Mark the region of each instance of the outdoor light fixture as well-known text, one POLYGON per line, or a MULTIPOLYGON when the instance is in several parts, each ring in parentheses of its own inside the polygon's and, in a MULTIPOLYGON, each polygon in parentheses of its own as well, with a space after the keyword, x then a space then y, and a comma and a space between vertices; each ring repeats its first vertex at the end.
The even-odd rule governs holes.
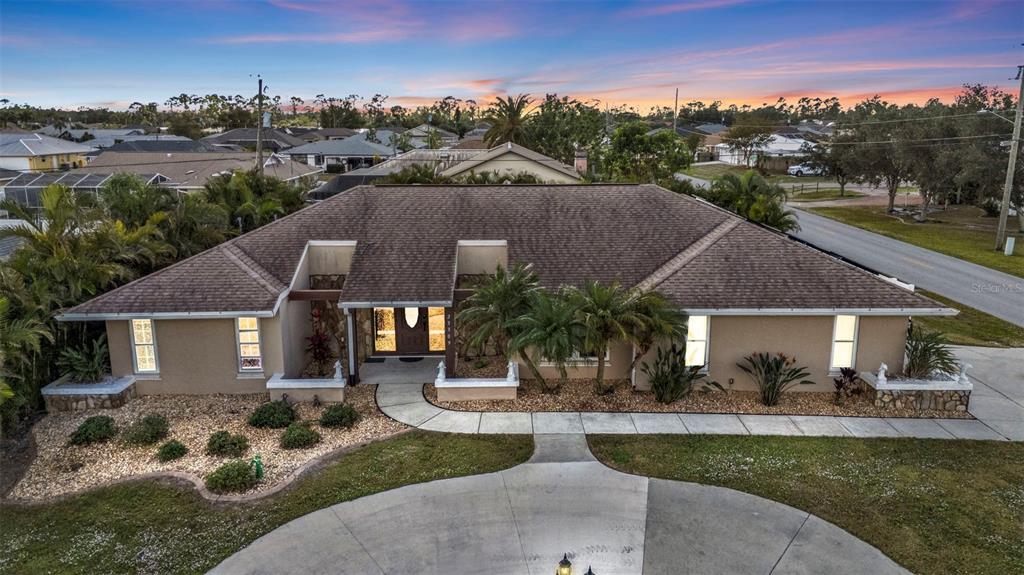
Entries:
POLYGON ((588 566, 588 570, 587 571, 584 575, 595 575, 590 566, 588 566))
POLYGON ((571 561, 569 561, 565 553, 562 560, 558 564, 556 571, 556 575, 572 575, 572 566, 571 561))

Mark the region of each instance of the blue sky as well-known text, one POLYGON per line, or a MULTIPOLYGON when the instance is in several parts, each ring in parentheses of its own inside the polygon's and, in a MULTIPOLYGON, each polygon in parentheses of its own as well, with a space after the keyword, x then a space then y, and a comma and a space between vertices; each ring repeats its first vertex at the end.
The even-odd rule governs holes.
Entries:
POLYGON ((274 95, 301 97, 388 94, 391 102, 412 105, 451 95, 485 102, 504 93, 558 93, 615 104, 670 105, 676 86, 682 102, 696 99, 755 104, 805 96, 839 96, 847 105, 876 93, 896 102, 923 101, 932 96, 949 100, 962 83, 982 83, 1010 88, 1015 65, 1024 61, 1024 2, 988 0, 853 2, 838 1, 694 0, 671 2, 493 2, 412 2, 396 0, 365 2, 274 0, 75 2, 0 0, 0 95, 14 102, 71 107, 83 105, 122 108, 134 101, 162 102, 174 94, 255 93, 250 74, 262 73, 274 95))

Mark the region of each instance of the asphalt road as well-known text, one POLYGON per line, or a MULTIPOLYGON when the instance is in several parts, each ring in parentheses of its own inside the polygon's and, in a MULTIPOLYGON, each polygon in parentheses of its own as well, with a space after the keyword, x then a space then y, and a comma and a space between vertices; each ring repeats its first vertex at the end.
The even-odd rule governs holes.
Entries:
POLYGON ((879 272, 941 295, 1018 325, 1024 326, 1024 278, 1017 277, 870 232, 797 209, 801 229, 795 237, 879 272))

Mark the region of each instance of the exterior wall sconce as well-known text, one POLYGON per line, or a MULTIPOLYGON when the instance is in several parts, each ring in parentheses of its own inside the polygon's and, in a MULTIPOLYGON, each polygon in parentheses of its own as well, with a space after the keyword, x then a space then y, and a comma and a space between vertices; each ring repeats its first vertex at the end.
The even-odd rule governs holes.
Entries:
POLYGON ((567 559, 567 554, 563 554, 563 559, 559 561, 558 566, 556 570, 556 575, 572 575, 572 563, 567 559))

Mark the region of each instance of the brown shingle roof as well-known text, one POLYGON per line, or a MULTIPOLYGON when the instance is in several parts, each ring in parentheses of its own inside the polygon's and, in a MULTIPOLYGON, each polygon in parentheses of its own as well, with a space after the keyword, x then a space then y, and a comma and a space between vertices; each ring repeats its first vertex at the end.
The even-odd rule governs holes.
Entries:
POLYGON ((866 272, 688 196, 678 195, 653 185, 600 185, 580 186, 360 186, 78 306, 68 314, 227 312, 270 311, 289 285, 308 240, 356 240, 356 253, 342 292, 342 303, 444 302, 451 301, 458 240, 507 240, 509 261, 532 262, 544 286, 578 285, 588 280, 636 285, 646 280, 684 309, 935 309, 942 306, 882 280, 866 272), (700 241, 717 229, 716 239, 700 241), (686 257, 676 257, 693 245, 686 257))

